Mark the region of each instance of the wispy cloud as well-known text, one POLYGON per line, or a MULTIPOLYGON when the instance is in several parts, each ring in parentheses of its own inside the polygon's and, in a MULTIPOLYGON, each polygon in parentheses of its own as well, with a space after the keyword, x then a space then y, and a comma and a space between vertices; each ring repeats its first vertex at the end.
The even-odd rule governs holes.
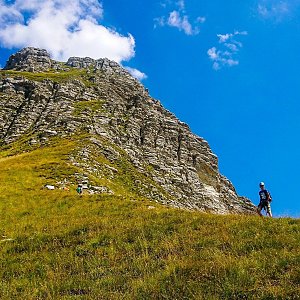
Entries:
POLYGON ((292 15, 295 10, 296 9, 300 7, 300 0, 283 0, 279 1, 269 0, 259 0, 257 6, 257 12, 260 17, 264 19, 274 20, 277 21, 281 21, 287 17, 292 15))
POLYGON ((169 16, 167 23, 169 26, 178 28, 181 32, 182 29, 187 35, 197 34, 198 33, 196 29, 194 29, 189 21, 188 16, 184 15, 183 17, 178 11, 172 11, 169 16))
POLYGON ((147 79, 147 75, 144 73, 134 68, 129 67, 125 67, 125 68, 132 76, 141 81, 147 79))
POLYGON ((180 10, 184 10, 185 8, 185 1, 183 0, 179 0, 177 3, 178 6, 180 10))
POLYGON ((159 27, 167 26, 176 28, 180 31, 182 31, 187 35, 195 35, 199 34, 200 30, 200 24, 203 24, 206 20, 206 18, 202 16, 197 17, 194 21, 190 21, 190 17, 187 13, 185 7, 185 0, 173 1, 168 0, 168 1, 161 3, 163 8, 167 8, 172 7, 172 10, 167 13, 167 15, 159 17, 154 19, 155 27, 161 26, 159 27))
POLYGON ((217 48, 216 46, 209 49, 207 52, 208 55, 213 64, 212 66, 214 70, 218 70, 224 67, 230 67, 235 66, 239 64, 239 60, 237 59, 237 55, 243 45, 239 40, 238 42, 238 36, 244 36, 248 35, 248 31, 236 31, 233 33, 217 34, 219 41, 219 47, 217 48))
POLYGON ((11 48, 19 48, 27 46, 33 46, 47 49, 51 54, 54 59, 65 60, 71 56, 88 56, 94 58, 106 57, 119 62, 131 59, 135 54, 135 40, 131 34, 124 36, 112 29, 104 26, 99 23, 102 19, 103 15, 103 8, 101 3, 97 0, 24 0, 6 1, 0 0, 0 42, 2 47, 11 48))

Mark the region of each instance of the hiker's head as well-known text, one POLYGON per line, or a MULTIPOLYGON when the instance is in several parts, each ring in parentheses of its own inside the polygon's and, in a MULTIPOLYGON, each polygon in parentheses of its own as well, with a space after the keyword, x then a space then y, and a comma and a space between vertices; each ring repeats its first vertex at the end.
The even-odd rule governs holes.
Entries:
POLYGON ((265 186, 264 182, 260 182, 260 183, 259 185, 262 190, 263 188, 264 190, 265 186))

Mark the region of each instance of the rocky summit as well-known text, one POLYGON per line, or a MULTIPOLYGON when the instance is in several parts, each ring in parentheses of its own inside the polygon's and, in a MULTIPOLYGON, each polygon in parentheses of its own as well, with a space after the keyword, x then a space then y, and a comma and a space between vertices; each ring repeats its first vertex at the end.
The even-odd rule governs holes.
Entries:
MULTIPOLYGON (((88 181, 96 177, 107 177, 108 181, 113 179, 119 171, 116 162, 120 157, 125 158, 131 169, 142 175, 134 179, 134 187, 137 193, 155 201, 175 207, 222 214, 237 213, 253 214, 255 207, 250 200, 238 196, 232 183, 225 177, 219 173, 217 156, 212 152, 207 141, 191 132, 188 125, 177 119, 175 115, 164 108, 158 100, 152 98, 145 87, 118 64, 105 58, 96 60, 89 58, 72 57, 65 63, 52 60, 46 50, 31 48, 25 48, 10 57, 0 76, 0 138, 1 148, 21 142, 27 145, 26 151, 39 147, 43 147, 53 141, 78 136, 88 137, 88 143, 82 142, 67 158, 69 164, 77 167, 88 181), (103 155, 108 163, 97 160, 97 153, 103 155)), ((112 189, 101 187, 101 190, 114 192, 112 189)))

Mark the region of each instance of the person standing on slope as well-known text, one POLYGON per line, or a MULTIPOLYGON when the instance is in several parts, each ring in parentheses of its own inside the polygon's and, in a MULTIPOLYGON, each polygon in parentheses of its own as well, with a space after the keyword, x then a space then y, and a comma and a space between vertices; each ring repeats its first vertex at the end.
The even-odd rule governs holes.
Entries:
POLYGON ((270 203, 272 200, 270 193, 265 189, 264 181, 259 184, 260 188, 259 194, 260 198, 260 202, 257 208, 257 212, 261 217, 263 216, 261 212, 263 210, 261 209, 265 209, 267 211, 267 215, 270 217, 272 217, 272 215, 270 203))
POLYGON ((77 193, 80 195, 82 195, 83 191, 82 186, 82 184, 78 184, 77 188, 76 189, 77 193))

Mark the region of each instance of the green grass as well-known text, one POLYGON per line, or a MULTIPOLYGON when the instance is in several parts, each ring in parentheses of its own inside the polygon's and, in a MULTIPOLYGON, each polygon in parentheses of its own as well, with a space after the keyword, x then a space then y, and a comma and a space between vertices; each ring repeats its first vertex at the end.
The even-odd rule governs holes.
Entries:
MULTIPOLYGON (((42 189, 45 183, 53 183, 58 179, 69 176, 78 170, 68 163, 67 156, 77 147, 77 142, 70 139, 61 143, 57 140, 53 145, 9 157, 9 150, 5 149, 6 157, 0 158, 0 299, 299 299, 300 291, 300 220, 286 218, 278 219, 263 219, 253 216, 218 216, 169 208, 160 205, 138 196, 133 187, 125 188, 133 184, 133 171, 126 161, 119 162, 119 175, 110 186, 121 185, 115 195, 88 195, 78 196, 75 191, 76 183, 70 183, 70 191, 58 190, 51 191, 42 189), (129 177, 123 171, 128 167, 129 177)), ((99 155, 99 162, 110 163, 99 155)))
MULTIPOLYGON (((0 139, 0 159, 6 157, 16 155, 25 152, 29 152, 34 150, 38 148, 40 146, 38 145, 34 145, 30 143, 31 139, 34 137, 33 132, 28 131, 28 132, 22 135, 18 140, 13 143, 9 144, 4 144, 3 140, 0 139)), ((54 140, 53 137, 52 140, 54 140)))
POLYGON ((71 78, 75 78, 80 76, 86 73, 86 70, 80 69, 76 69, 74 68, 69 71, 59 72, 59 71, 37 72, 13 71, 15 70, 1 70, 0 72, 2 76, 9 77, 16 77, 21 76, 27 78, 28 80, 39 81, 43 81, 44 79, 48 79, 59 82, 65 81, 70 79, 71 78))
POLYGON ((23 77, 27 79, 32 81, 36 81, 40 82, 46 79, 50 80, 54 82, 58 82, 61 83, 77 79, 81 80, 85 85, 89 87, 94 85, 90 80, 89 70, 86 69, 70 68, 69 71, 59 71, 51 70, 44 72, 30 72, 10 70, 0 70, 0 77, 5 78, 13 77, 14 78, 19 77, 23 77))
POLYGON ((93 113, 101 111, 106 111, 102 108, 104 101, 102 100, 91 100, 89 101, 79 101, 74 104, 75 109, 74 111, 74 115, 77 116, 81 115, 83 112, 87 110, 92 112, 93 113))

